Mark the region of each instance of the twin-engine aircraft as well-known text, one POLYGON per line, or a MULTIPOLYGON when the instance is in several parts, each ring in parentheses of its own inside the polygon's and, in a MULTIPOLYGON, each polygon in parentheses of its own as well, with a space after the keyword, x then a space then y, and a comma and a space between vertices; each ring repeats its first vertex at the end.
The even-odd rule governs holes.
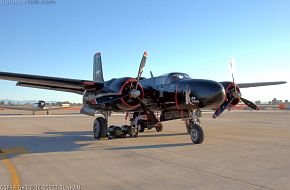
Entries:
POLYGON ((46 111, 47 115, 49 115, 49 111, 54 110, 59 110, 64 108, 62 107, 56 107, 46 106, 46 102, 42 100, 41 100, 34 104, 36 106, 16 106, 4 105, 0 106, 0 108, 1 108, 16 110, 32 111, 33 115, 35 115, 35 112, 40 111, 46 111))
POLYGON ((241 97, 241 88, 245 88, 271 85, 284 84, 284 81, 255 83, 245 83, 237 84, 234 81, 218 82, 211 80, 197 79, 193 79, 184 73, 175 72, 155 77, 151 74, 151 78, 148 79, 141 77, 147 58, 147 52, 144 52, 139 68, 137 78, 131 77, 115 78, 104 82, 101 57, 101 53, 96 53, 94 57, 93 81, 51 77, 3 72, 0 72, 0 79, 18 81, 16 85, 21 86, 76 93, 83 96, 83 105, 80 112, 86 115, 93 116, 97 113, 103 114, 97 117, 93 125, 93 134, 96 139, 105 138, 124 137, 128 134, 131 136, 136 136, 146 128, 150 129, 154 127, 159 132, 163 130, 162 122, 177 119, 183 119, 189 134, 193 143, 198 144, 202 143, 204 138, 204 134, 200 124, 201 109, 214 110, 213 118, 220 116, 227 107, 235 105, 242 101, 248 106, 257 111, 258 107, 250 101, 241 97), (112 112, 110 111, 131 113, 130 124, 121 127, 113 126, 108 127, 108 115, 112 112), (161 113, 158 117, 155 113, 157 112, 161 113))

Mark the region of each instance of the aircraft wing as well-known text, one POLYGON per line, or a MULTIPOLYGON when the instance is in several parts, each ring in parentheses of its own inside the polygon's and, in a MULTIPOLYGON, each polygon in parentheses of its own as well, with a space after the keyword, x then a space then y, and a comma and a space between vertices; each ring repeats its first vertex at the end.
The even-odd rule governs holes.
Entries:
POLYGON ((14 110, 18 110, 31 111, 35 111, 42 110, 40 108, 36 107, 32 107, 18 106, 1 106, 0 108, 2 108, 14 110))
POLYGON ((15 73, 1 72, 0 73, 0 79, 15 81, 18 81, 16 85, 19 86, 29 87, 36 88, 52 90, 60 91, 69 92, 80 94, 82 95, 85 90, 88 89, 100 89, 103 87, 103 83, 96 82, 92 81, 73 79, 61 78, 44 76, 32 75, 15 73))
POLYGON ((237 84, 239 88, 245 88, 256 87, 263 86, 276 85, 288 83, 285 81, 277 81, 275 82, 265 82, 249 83, 243 83, 237 84))
POLYGON ((5 106, 0 106, 0 108, 10 109, 13 110, 17 110, 32 111, 42 111, 59 110, 64 108, 62 107, 44 107, 44 108, 29 106, 30 107, 26 106, 15 106, 3 105, 5 106))

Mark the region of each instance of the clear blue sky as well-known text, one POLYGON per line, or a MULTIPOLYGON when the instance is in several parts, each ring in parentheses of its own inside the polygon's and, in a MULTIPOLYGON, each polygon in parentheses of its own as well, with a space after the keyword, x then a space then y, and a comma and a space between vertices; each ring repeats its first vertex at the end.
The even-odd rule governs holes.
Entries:
MULTIPOLYGON (((84 1, 76 0, 55 0, 55 5, 0 5, 0 70, 4 71, 82 79, 92 79, 92 64, 93 54, 98 51, 102 53, 104 76, 106 80, 113 77, 136 76, 139 63, 144 50, 148 50, 149 56, 143 75, 148 78, 150 69, 156 75, 174 71, 187 72, 192 78, 205 78, 220 81, 231 80, 228 61, 232 55, 236 61, 236 82, 251 82, 285 80, 290 82, 290 0, 242 0, 238 1, 181 0, 148 0, 144 1, 132 0, 119 1, 115 0, 88 0, 84 1)), ((67 100, 75 102, 81 102, 82 96, 68 93, 16 87, 14 82, 0 81, 0 99, 10 98, 23 100, 28 99, 61 100, 67 100)), ((269 100, 275 97, 279 99, 290 99, 290 84, 273 87, 265 87, 242 90, 243 96, 251 100, 269 100)))

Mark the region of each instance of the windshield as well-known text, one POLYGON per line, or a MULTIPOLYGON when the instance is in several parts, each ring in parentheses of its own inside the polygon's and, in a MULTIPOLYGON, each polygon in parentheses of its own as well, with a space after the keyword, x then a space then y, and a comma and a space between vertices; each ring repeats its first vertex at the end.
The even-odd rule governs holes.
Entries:
POLYGON ((175 80, 186 79, 190 79, 189 75, 188 75, 184 73, 172 73, 171 72, 170 77, 175 80))

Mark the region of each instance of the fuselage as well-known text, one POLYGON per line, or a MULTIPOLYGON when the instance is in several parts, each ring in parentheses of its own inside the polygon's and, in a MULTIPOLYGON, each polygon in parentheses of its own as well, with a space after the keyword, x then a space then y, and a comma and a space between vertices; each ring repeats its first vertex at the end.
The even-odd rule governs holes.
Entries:
POLYGON ((201 108, 208 109, 212 109, 222 104, 225 98, 225 90, 222 84, 218 82, 210 80, 198 79, 177 79, 164 84, 156 84, 154 81, 159 80, 157 76, 154 80, 154 78, 142 80, 140 82, 144 89, 150 87, 154 90, 146 91, 145 89, 145 96, 144 94, 145 103, 147 98, 149 99, 148 104, 153 103, 159 104, 158 109, 171 110, 177 109, 178 110, 192 110, 201 108), (155 97, 155 100, 150 102, 151 97, 155 97), (151 84, 155 84, 157 85, 149 85, 151 84))
MULTIPOLYGON (((182 110, 211 109, 215 109, 225 101, 225 90, 222 84, 216 81, 200 79, 192 79, 188 77, 188 75, 181 73, 170 73, 165 75, 154 77, 148 79, 144 78, 140 81, 138 88, 141 92, 140 98, 153 110, 162 110, 166 111, 175 110, 182 110)), ((132 98, 127 95, 127 88, 131 88, 135 86, 134 80, 137 80, 133 78, 125 77, 127 78, 113 79, 104 83, 104 88, 97 92, 88 92, 84 96, 84 103, 90 107, 99 110, 126 111, 142 111, 142 107, 132 98)))

